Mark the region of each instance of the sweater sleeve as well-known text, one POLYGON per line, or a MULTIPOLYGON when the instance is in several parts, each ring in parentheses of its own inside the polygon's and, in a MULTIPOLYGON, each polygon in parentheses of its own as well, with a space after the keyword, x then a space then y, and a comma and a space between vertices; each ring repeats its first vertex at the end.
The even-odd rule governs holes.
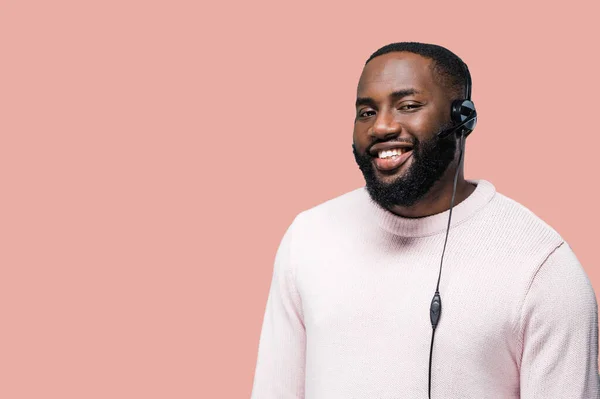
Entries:
POLYGON ((546 260, 534 277, 522 307, 520 326, 522 353, 520 372, 521 399, 541 398, 558 398, 583 399, 600 398, 598 363, 598 318, 596 297, 588 277, 569 245, 564 241, 546 260))
POLYGON ((295 285, 295 273, 291 254, 294 223, 292 223, 284 235, 276 253, 271 284, 266 306, 258 348, 258 355, 253 384, 251 399, 304 399, 305 348, 306 337, 300 297, 295 285))

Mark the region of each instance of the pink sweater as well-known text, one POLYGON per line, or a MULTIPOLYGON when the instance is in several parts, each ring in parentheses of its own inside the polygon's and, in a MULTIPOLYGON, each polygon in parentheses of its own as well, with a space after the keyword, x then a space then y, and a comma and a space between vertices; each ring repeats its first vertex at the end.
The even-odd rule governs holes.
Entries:
MULTIPOLYGON (((260 339, 252 395, 252 399, 387 399, 426 398, 431 330, 429 307, 434 292, 449 211, 422 218, 402 218, 372 203, 364 186, 300 213, 287 230, 277 251, 260 339)), ((596 295, 583 269, 570 247, 557 232, 522 205, 496 191, 490 181, 470 180, 478 188, 465 200, 454 207, 440 286, 443 310, 435 335, 432 374, 432 398, 448 399, 461 398, 600 398, 598 371, 598 328, 596 295)))

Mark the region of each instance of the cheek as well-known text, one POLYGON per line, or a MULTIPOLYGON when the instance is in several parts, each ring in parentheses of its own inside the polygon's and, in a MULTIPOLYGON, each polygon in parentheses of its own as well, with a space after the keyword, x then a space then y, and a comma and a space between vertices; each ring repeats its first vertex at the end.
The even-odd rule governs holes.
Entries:
POLYGON ((444 122, 443 115, 437 110, 432 110, 428 112, 423 112, 411 119, 406 121, 404 126, 409 133, 422 141, 428 140, 435 136, 444 122))
POLYGON ((355 123, 353 131, 353 140, 354 144, 359 148, 357 149, 363 150, 369 143, 369 138, 367 133, 368 127, 364 125, 357 124, 355 123))

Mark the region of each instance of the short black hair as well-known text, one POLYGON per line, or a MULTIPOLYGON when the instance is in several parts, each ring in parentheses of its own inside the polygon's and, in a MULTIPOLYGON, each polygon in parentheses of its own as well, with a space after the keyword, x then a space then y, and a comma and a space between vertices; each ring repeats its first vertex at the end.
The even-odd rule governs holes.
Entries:
POLYGON ((375 57, 392 52, 408 52, 420 55, 433 60, 432 69, 434 76, 438 78, 439 83, 451 90, 453 97, 460 98, 466 98, 467 94, 465 91, 467 67, 465 63, 455 54, 449 50, 443 47, 438 45, 415 42, 399 42, 386 45, 375 51, 366 62, 365 65, 375 57))

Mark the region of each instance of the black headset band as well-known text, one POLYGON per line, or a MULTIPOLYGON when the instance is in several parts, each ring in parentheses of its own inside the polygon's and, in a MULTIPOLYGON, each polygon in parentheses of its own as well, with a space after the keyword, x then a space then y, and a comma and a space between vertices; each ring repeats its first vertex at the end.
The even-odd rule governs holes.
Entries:
POLYGON ((466 99, 470 101, 471 101, 471 88, 472 84, 471 77, 468 67, 465 63, 461 61, 464 70, 465 76, 465 83, 466 99))

